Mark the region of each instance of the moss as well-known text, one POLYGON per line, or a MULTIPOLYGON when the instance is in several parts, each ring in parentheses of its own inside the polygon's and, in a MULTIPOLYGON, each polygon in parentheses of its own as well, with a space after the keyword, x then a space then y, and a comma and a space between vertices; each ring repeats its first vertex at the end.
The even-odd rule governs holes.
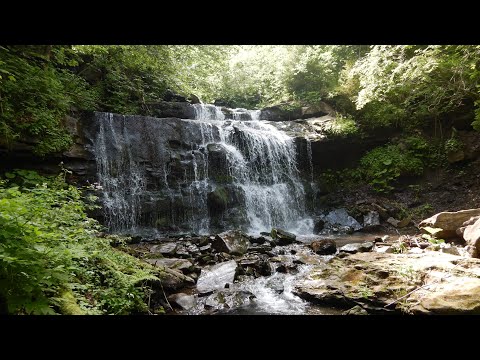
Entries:
POLYGON ((60 296, 57 300, 58 300, 58 304, 61 314, 68 315, 85 315, 85 312, 81 309, 76 300, 73 294, 70 290, 65 290, 60 296))

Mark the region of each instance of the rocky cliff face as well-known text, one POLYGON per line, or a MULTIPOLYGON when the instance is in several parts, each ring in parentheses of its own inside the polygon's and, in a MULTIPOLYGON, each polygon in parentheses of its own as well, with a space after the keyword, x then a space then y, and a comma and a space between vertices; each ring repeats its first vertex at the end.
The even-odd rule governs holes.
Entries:
MULTIPOLYGON (((140 116, 127 116, 104 113, 85 113, 77 118, 65 118, 65 125, 76 143, 68 151, 42 159, 32 157, 32 142, 18 142, 11 151, 0 150, 4 168, 29 168, 55 174, 60 169, 59 162, 72 172, 68 180, 79 185, 100 183, 103 188, 100 192, 103 210, 93 214, 113 230, 129 230, 142 231, 146 228, 165 232, 221 230, 237 227, 247 230, 257 218, 262 220, 259 226, 302 227, 293 221, 305 216, 310 204, 304 197, 312 194, 312 171, 320 172, 324 169, 353 165, 367 149, 385 141, 389 138, 356 139, 330 139, 323 134, 324 125, 333 119, 332 115, 288 121, 241 122, 261 117, 266 111, 248 111, 244 109, 231 109, 178 102, 164 102, 154 105, 159 118, 140 116), (196 119, 223 119, 213 125, 207 121, 192 120, 196 119)), ((299 117, 322 114, 331 110, 323 109, 303 109, 298 112, 299 117)), ((282 120, 286 115, 277 109, 278 116, 268 115, 269 120, 282 120)))

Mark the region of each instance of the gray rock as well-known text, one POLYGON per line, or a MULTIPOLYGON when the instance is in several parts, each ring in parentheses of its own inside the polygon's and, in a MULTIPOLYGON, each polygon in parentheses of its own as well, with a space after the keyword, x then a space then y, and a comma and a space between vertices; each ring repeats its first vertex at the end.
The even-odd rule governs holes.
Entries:
POLYGON ((363 225, 365 229, 371 229, 376 227, 380 225, 380 217, 378 212, 374 211, 369 211, 364 217, 364 223, 363 225))
POLYGON ((175 304, 179 306, 184 310, 189 310, 195 307, 197 302, 196 296, 192 295, 188 295, 184 293, 175 293, 177 294, 173 294, 168 297, 169 302, 175 304))
POLYGON ((230 284, 234 282, 235 272, 237 268, 237 263, 233 260, 229 260, 231 261, 224 262, 211 266, 207 266, 202 269, 201 273, 197 282, 197 289, 199 293, 207 293, 216 290, 225 288, 225 284, 229 283, 230 284))
POLYGON ((347 244, 343 246, 339 249, 340 252, 344 252, 352 254, 354 254, 358 252, 367 252, 372 251, 372 250, 374 246, 373 242, 366 242, 364 243, 357 243, 347 244))
POLYGON ((212 243, 214 249, 220 252, 225 252, 234 255, 241 255, 246 253, 250 244, 248 236, 244 233, 238 230, 228 231, 218 234, 215 239, 212 243))
POLYGON ((325 225, 325 221, 321 219, 317 220, 314 226, 314 234, 318 234, 319 233, 324 229, 325 225))
POLYGON ((169 242, 167 243, 166 243, 155 245, 150 248, 150 252, 152 253, 166 255, 174 255, 177 247, 177 244, 173 242, 169 242))
POLYGON ((190 261, 185 259, 169 258, 160 258, 158 259, 146 259, 145 261, 155 266, 163 266, 168 268, 173 269, 179 270, 183 272, 188 272, 193 269, 193 265, 190 261))
POLYGON ((352 228, 355 231, 362 229, 362 225, 359 224, 357 220, 352 217, 348 215, 346 209, 343 208, 330 211, 325 218, 325 221, 333 226, 348 227, 352 228))

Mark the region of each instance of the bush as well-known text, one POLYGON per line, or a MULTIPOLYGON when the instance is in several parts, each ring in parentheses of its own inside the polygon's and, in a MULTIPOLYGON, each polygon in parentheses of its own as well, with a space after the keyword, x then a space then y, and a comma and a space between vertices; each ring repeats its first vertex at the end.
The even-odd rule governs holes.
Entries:
POLYGON ((9 314, 54 314, 58 313, 93 314, 122 314, 147 311, 147 306, 144 300, 148 288, 141 286, 144 281, 157 280, 153 267, 111 246, 108 239, 98 237, 99 224, 85 215, 85 207, 79 190, 65 183, 62 176, 46 178, 30 171, 17 171, 5 174, 8 180, 0 180, 0 299, 6 304, 9 314))
POLYGON ((399 144, 393 144, 376 148, 368 152, 361 160, 361 165, 365 178, 377 191, 384 192, 394 188, 390 185, 401 176, 416 175, 422 174, 425 166, 424 161, 428 156, 428 146, 424 139, 416 137, 409 137, 399 144))

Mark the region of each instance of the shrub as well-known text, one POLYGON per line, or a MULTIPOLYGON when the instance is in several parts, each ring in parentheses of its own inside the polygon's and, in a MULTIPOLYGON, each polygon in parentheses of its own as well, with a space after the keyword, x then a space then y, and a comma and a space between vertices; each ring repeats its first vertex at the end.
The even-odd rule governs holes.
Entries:
POLYGON ((9 314, 54 314, 58 313, 93 314, 121 314, 146 311, 147 307, 144 300, 147 288, 141 286, 144 281, 157 280, 153 267, 111 246, 109 239, 98 237, 99 224, 85 215, 85 207, 79 190, 65 183, 62 176, 47 178, 30 171, 17 171, 5 174, 8 180, 0 180, 0 299, 6 304, 9 314))

